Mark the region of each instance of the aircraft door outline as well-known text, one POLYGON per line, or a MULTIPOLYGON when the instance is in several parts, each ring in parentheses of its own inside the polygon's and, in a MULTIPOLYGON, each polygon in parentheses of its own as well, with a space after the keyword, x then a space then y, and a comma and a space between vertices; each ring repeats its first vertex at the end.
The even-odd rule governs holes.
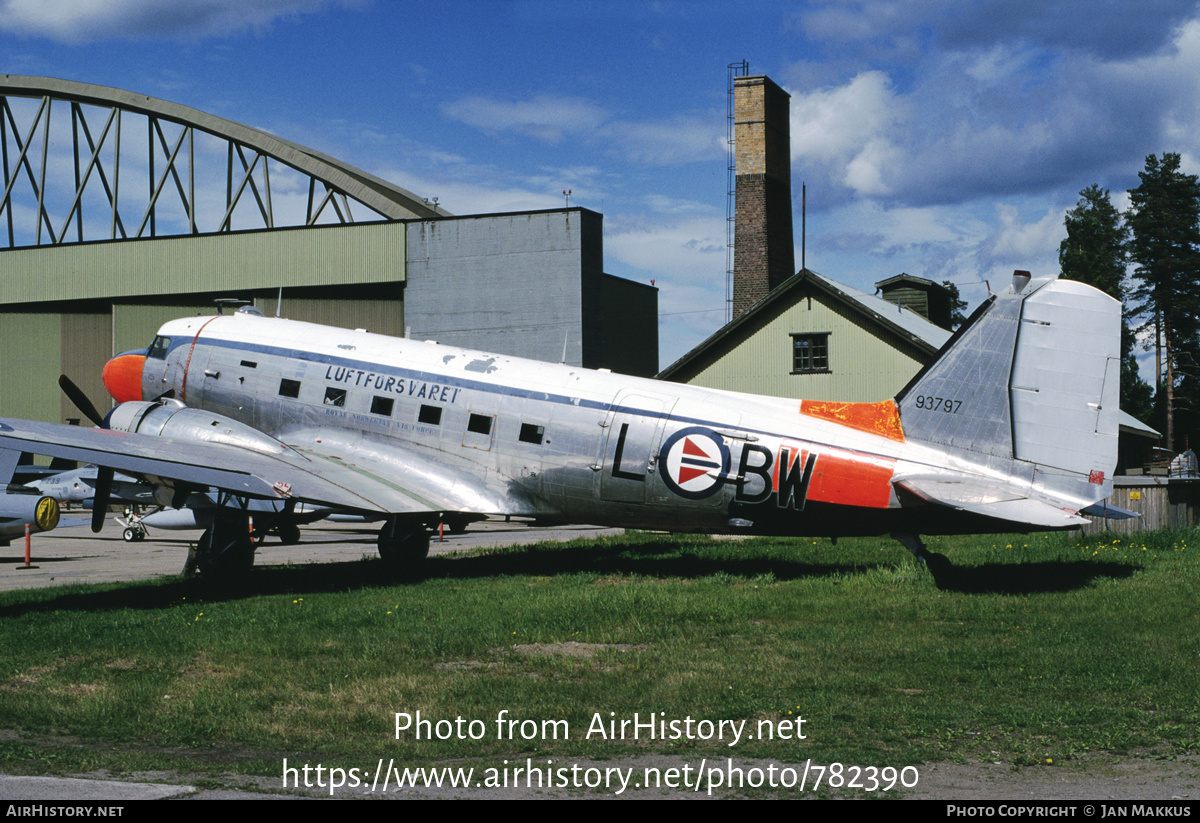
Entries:
POLYGON ((658 445, 661 441, 666 422, 678 398, 666 395, 654 395, 644 391, 630 391, 622 390, 616 396, 602 424, 606 433, 601 439, 599 498, 605 501, 642 503, 650 501, 653 476, 658 470, 658 445))

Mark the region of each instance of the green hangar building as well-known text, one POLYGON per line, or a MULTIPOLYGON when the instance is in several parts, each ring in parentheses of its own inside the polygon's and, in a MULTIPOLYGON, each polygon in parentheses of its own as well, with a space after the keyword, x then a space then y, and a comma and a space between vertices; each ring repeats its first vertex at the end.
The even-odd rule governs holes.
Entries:
POLYGON ((657 289, 603 273, 602 215, 582 208, 461 216, 346 163, 259 130, 172 103, 121 90, 56 79, 0 75, 0 150, 4 181, 0 223, 0 415, 59 422, 81 417, 57 387, 57 376, 65 373, 98 403, 106 398, 99 372, 112 354, 147 346, 161 323, 179 316, 217 313, 219 305, 256 304, 266 314, 551 361, 647 376, 657 372, 657 289))

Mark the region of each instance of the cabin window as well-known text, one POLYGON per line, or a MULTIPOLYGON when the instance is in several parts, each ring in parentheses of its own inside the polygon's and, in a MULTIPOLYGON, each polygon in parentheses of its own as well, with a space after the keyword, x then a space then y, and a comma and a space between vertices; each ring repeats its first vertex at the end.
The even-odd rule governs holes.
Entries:
POLYGON ((324 403, 329 406, 342 407, 345 405, 346 395, 346 389, 337 387, 328 387, 325 392, 324 403))
POLYGON ((440 425, 442 413, 442 408, 428 405, 421 405, 418 415, 418 422, 422 424, 431 425, 440 425))
POLYGON ((394 398, 378 396, 374 396, 372 400, 371 413, 383 416, 391 416, 394 406, 394 398))
POLYGON ((542 444, 544 435, 544 426, 527 423, 522 423, 519 435, 519 441, 540 445, 542 444))
POLYGON ((298 398, 300 390, 300 381, 286 378, 282 378, 278 394, 283 397, 298 398))
POLYGON ((170 344, 170 338, 162 336, 156 336, 147 353, 147 358, 154 359, 165 360, 170 344))
POLYGON ((813 373, 826 373, 830 372, 829 364, 828 333, 791 334, 793 362, 792 374, 813 373))
POLYGON ((486 415, 472 413, 469 418, 468 424, 467 428, 469 432, 485 435, 490 435, 493 421, 493 417, 486 415))
POLYGON ((257 368, 258 363, 254 361, 242 360, 240 364, 242 367, 253 368, 257 368))

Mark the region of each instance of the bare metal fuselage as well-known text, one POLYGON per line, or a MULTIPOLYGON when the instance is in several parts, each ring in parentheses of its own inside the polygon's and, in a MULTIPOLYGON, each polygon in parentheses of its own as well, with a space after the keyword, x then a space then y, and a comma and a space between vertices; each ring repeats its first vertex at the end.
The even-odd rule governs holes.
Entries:
POLYGON ((988 530, 985 518, 940 509, 935 523, 925 505, 901 504, 891 482, 897 474, 972 476, 984 482, 996 472, 905 439, 894 404, 854 404, 860 413, 847 425, 835 404, 801 405, 800 401, 723 392, 252 315, 182 319, 165 325, 142 374, 142 397, 171 394, 189 406, 228 416, 302 451, 317 447, 325 456, 387 476, 413 496, 428 490, 429 510, 525 515, 575 522, 672 530, 832 535, 879 533, 900 528, 929 533, 988 530))

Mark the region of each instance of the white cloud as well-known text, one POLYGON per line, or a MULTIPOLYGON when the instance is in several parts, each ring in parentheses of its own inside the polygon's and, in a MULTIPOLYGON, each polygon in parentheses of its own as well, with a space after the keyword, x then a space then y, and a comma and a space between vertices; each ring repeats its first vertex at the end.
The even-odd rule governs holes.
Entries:
POLYGON ((793 92, 790 119, 792 154, 793 164, 847 162, 855 157, 868 143, 881 139, 895 124, 900 114, 901 103, 892 92, 890 79, 882 71, 869 71, 857 75, 846 85, 804 94, 793 92))
POLYGON ((725 323, 725 221, 722 216, 681 218, 621 217, 605 220, 605 268, 608 272, 646 282, 653 277, 659 290, 661 367, 669 365, 725 323))
POLYGON ((442 111, 448 116, 489 134, 517 132, 552 143, 559 142, 567 135, 592 132, 609 119, 608 113, 600 107, 581 98, 544 95, 538 95, 528 100, 501 101, 478 96, 468 97, 455 102, 443 104, 442 111))
POLYGON ((248 28, 262 28, 281 17, 319 11, 335 0, 52 0, 0 0, 0 29, 18 34, 43 37, 60 42, 80 43, 106 39, 137 39, 157 37, 200 37, 236 33, 248 28))
POLYGON ((1050 209, 1041 218, 1031 222, 1023 221, 1016 206, 1008 203, 997 205, 998 225, 987 242, 989 255, 996 263, 1047 274, 1056 273, 1058 269, 1057 254, 1059 245, 1065 234, 1064 222, 1065 212, 1059 209, 1050 209))
POLYGON ((456 215, 479 214, 559 208, 563 206, 563 197, 550 192, 532 191, 523 187, 497 184, 466 182, 456 175, 417 175, 401 169, 385 169, 380 176, 425 198, 437 198, 439 206, 456 215))
POLYGON ((654 165, 666 165, 722 158, 725 151, 724 118, 714 113, 675 113, 658 120, 620 120, 602 107, 582 98, 539 94, 524 100, 500 100, 479 96, 473 96, 441 105, 442 113, 490 135, 513 132, 554 144, 572 136, 603 147, 604 151, 630 161, 654 165))
POLYGON ((608 125, 601 136, 612 141, 611 148, 628 160, 656 165, 666 165, 699 161, 719 161, 727 153, 725 124, 720 116, 712 113, 697 115, 678 114, 661 121, 615 122, 608 125))

